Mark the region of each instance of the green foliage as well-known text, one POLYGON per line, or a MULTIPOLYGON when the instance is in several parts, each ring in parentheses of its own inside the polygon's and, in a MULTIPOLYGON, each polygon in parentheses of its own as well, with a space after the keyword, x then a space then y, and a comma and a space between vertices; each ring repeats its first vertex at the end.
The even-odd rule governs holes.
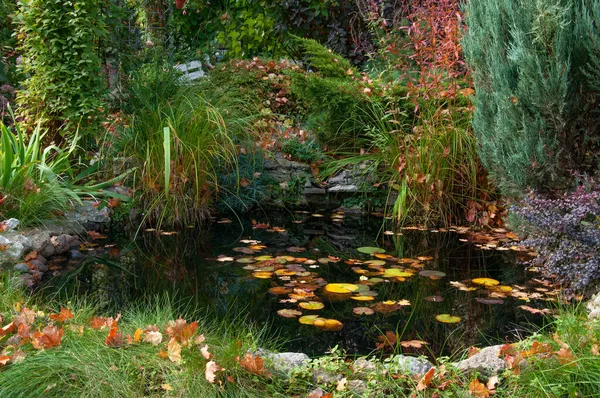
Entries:
POLYGON ((323 161, 326 157, 321 148, 314 140, 301 141, 299 138, 293 137, 283 142, 281 149, 281 152, 288 155, 293 159, 302 162, 311 164, 311 163, 323 161))
POLYGON ((313 73, 306 74, 294 72, 290 73, 292 80, 291 92, 307 104, 308 111, 307 126, 316 132, 320 144, 333 146, 338 148, 355 149, 360 147, 364 138, 363 121, 370 118, 370 103, 379 101, 377 97, 370 97, 365 93, 363 84, 356 77, 359 72, 347 60, 313 40, 296 38, 300 55, 306 68, 313 73))
POLYGON ((61 135, 68 140, 79 125, 85 140, 91 139, 102 107, 101 99, 105 91, 105 83, 100 73, 100 60, 96 53, 96 41, 106 35, 106 29, 100 11, 100 3, 93 0, 25 0, 20 2, 17 20, 19 26, 17 35, 23 56, 22 71, 28 76, 23 84, 23 88, 18 94, 17 99, 26 122, 32 127, 40 120, 42 127, 51 130, 49 139, 56 138, 61 135))
POLYGON ((564 186, 563 178, 568 170, 584 171, 598 167, 597 156, 599 124, 596 110, 600 99, 596 72, 600 66, 597 54, 600 31, 597 22, 600 15, 600 1, 543 0, 530 2, 515 0, 487 1, 469 1, 465 9, 467 28, 463 42, 466 58, 471 68, 476 91, 476 109, 473 126, 478 139, 480 157, 492 177, 506 193, 517 194, 528 188, 544 189, 564 186))

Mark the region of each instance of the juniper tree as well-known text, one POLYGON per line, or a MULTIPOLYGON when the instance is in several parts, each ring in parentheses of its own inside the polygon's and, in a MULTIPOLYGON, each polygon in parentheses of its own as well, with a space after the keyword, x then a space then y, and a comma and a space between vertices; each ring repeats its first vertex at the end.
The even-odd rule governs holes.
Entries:
POLYGON ((469 0, 465 6, 465 19, 467 27, 463 41, 466 60, 470 67, 476 91, 473 127, 478 139, 479 155, 490 174, 505 193, 515 194, 529 188, 542 189, 561 188, 568 170, 586 171, 598 167, 598 161, 594 154, 598 147, 600 127, 598 109, 600 92, 600 0, 469 0))

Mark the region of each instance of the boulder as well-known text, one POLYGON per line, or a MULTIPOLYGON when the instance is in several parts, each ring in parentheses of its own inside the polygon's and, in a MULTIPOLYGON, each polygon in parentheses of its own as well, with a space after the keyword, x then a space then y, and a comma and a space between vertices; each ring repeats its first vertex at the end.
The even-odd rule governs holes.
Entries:
POLYGON ((426 359, 418 357, 407 356, 403 355, 396 355, 386 362, 385 366, 388 368, 393 367, 400 370, 403 374, 408 375, 420 375, 424 374, 432 368, 433 364, 426 359))
POLYGON ((265 360, 265 365, 268 370, 273 373, 284 374, 288 374, 295 368, 305 366, 310 362, 310 358, 304 353, 289 352, 277 353, 264 349, 260 349, 253 353, 254 354, 259 356, 265 360))
POLYGON ((454 366, 459 370, 468 373, 478 372, 487 375, 494 375, 505 369, 506 365, 505 361, 499 357, 501 349, 503 345, 497 345, 484 348, 478 353, 469 358, 452 364, 454 366))
POLYGON ((1 235, 0 236, 0 245, 4 250, 0 250, 0 264, 9 264, 22 259, 25 253, 32 248, 32 244, 31 239, 16 232, 12 231, 1 235))
POLYGON ((600 292, 590 298, 592 299, 587 303, 587 308, 589 312, 588 315, 588 319, 600 319, 600 292))

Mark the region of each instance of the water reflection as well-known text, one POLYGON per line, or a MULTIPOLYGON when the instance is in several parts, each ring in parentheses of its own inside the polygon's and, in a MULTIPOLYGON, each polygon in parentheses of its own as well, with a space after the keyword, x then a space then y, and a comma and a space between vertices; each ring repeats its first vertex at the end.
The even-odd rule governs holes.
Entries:
MULTIPOLYGON (((145 232, 133 240, 128 236, 114 236, 114 247, 101 247, 93 251, 94 259, 71 260, 57 277, 50 281, 45 291, 63 294, 95 294, 105 310, 121 310, 167 292, 177 301, 198 305, 198 315, 221 318, 244 313, 249 321, 272 325, 272 331, 288 340, 285 349, 319 355, 336 345, 350 353, 367 353, 376 348, 377 337, 388 331, 396 332, 402 340, 420 339, 430 344, 416 353, 446 354, 471 345, 511 340, 525 333, 531 323, 540 319, 516 308, 524 302, 511 297, 504 299, 504 304, 485 304, 477 301, 476 297, 488 297, 485 288, 475 292, 460 291, 448 282, 483 277, 498 279, 505 285, 527 285, 528 276, 522 266, 516 266, 513 252, 484 251, 462 240, 456 233, 406 230, 400 234, 385 235, 386 223, 379 217, 347 217, 333 221, 329 216, 315 217, 309 214, 263 215, 250 215, 239 222, 216 224, 205 234, 187 231, 167 237, 145 232), (426 269, 444 272, 447 276, 436 280, 416 275, 403 282, 379 283, 370 288, 377 293, 377 301, 406 299, 412 304, 392 314, 377 313, 371 316, 355 316, 352 309, 366 304, 352 300, 334 301, 322 295, 325 308, 318 312, 304 311, 340 321, 345 325, 339 332, 322 331, 312 326, 299 324, 298 320, 279 317, 276 311, 285 308, 297 308, 296 304, 280 303, 281 296, 270 295, 267 289, 286 283, 275 279, 255 279, 250 271, 244 269, 245 264, 214 261, 218 255, 241 257, 233 248, 241 246, 240 239, 258 240, 267 246, 259 255, 297 255, 286 250, 290 247, 302 247, 308 249, 300 256, 315 259, 329 256, 366 259, 372 258, 356 251, 360 246, 379 246, 397 258, 433 257, 426 264, 426 269), (444 313, 458 315, 463 321, 449 326, 435 320, 435 316, 444 313), (253 229, 253 219, 278 227, 286 232, 270 232, 265 228, 253 229), (425 300, 431 296, 440 296, 441 300, 425 300)), ((341 262, 320 264, 318 268, 309 270, 328 282, 358 283, 359 278, 350 265, 341 262)))

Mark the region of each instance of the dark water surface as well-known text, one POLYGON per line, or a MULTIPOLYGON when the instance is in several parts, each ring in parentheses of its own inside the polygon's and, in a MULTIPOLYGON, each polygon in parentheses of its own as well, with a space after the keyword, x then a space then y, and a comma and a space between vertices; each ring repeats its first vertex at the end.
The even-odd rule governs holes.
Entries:
MULTIPOLYGON (((283 348, 290 351, 301 351, 311 355, 320 355, 336 345, 350 354, 367 354, 376 348, 377 337, 388 331, 399 333, 401 340, 420 339, 429 344, 426 350, 407 351, 440 355, 473 345, 510 341, 527 334, 533 323, 541 323, 541 317, 522 310, 519 305, 544 306, 543 300, 523 301, 509 296, 501 300, 504 304, 488 304, 490 290, 480 286, 477 291, 461 291, 449 282, 469 282, 472 278, 489 277, 525 292, 544 289, 533 283, 522 265, 515 265, 515 253, 508 251, 482 250, 465 241, 465 237, 454 232, 403 230, 401 235, 385 235, 385 221, 380 217, 345 217, 334 223, 328 213, 321 217, 298 213, 276 214, 248 214, 228 224, 214 224, 208 232, 200 233, 189 230, 168 236, 142 231, 135 240, 129 235, 116 233, 94 250, 83 253, 98 259, 67 259, 42 291, 46 294, 82 295, 92 294, 100 298, 104 311, 118 311, 164 293, 199 306, 199 316, 231 318, 241 315, 248 321, 270 326, 272 333, 287 341, 283 348), (249 264, 216 261, 217 256, 248 257, 265 255, 302 257, 316 260, 332 256, 342 258, 339 262, 317 263, 312 267, 301 264, 312 280, 330 283, 360 283, 360 277, 344 259, 373 260, 372 256, 356 252, 360 246, 378 246, 396 258, 433 257, 428 261, 422 261, 422 269, 441 271, 447 275, 436 280, 416 274, 402 282, 380 282, 370 287, 377 295, 374 301, 333 300, 319 289, 312 300, 323 301, 325 308, 319 311, 301 310, 304 315, 313 314, 343 322, 341 331, 324 331, 309 325, 301 325, 296 318, 283 318, 276 313, 283 308, 298 309, 298 303, 280 303, 288 297, 269 293, 269 288, 291 283, 274 275, 267 279, 256 279, 251 270, 243 269, 249 264), (376 313, 369 316, 353 314, 353 308, 370 306, 385 300, 408 300, 410 304, 391 314, 376 313), (242 239, 258 240, 267 248, 248 256, 232 249, 249 245, 240 243, 242 239), (434 319, 437 314, 451 314, 462 318, 458 324, 445 324, 434 319), (277 232, 252 228, 252 220, 283 228, 286 232, 277 232), (307 248, 304 252, 288 252, 289 247, 307 248), (441 296, 443 301, 427 301, 428 296, 441 296)), ((388 265, 398 267, 398 260, 393 260, 388 265)), ((365 270, 374 271, 363 264, 365 270)), ((293 276, 291 280, 302 280, 293 276)))

